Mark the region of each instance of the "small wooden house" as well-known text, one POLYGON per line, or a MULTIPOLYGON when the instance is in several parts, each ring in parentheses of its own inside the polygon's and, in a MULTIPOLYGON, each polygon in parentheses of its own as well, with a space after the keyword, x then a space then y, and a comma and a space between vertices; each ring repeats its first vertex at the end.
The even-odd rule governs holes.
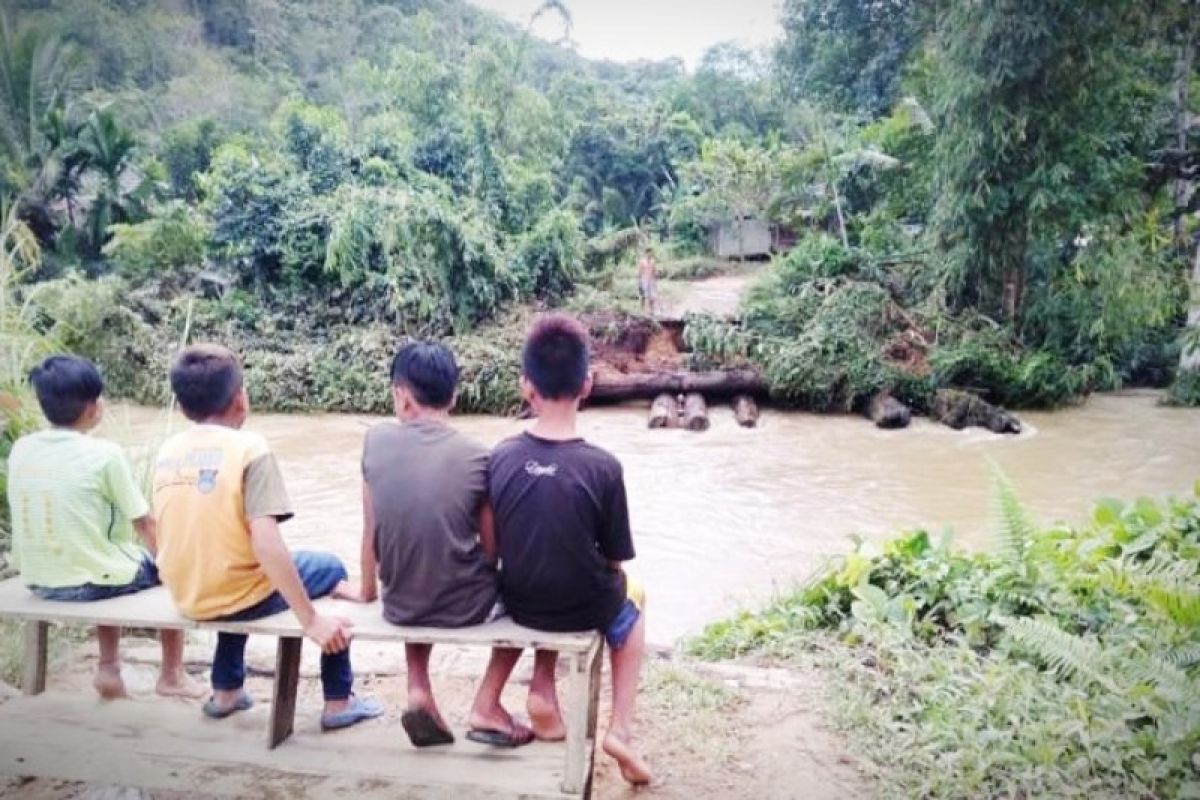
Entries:
POLYGON ((754 216, 746 216, 738 220, 724 221, 714 226, 710 232, 710 249, 717 258, 731 259, 762 258, 770 256, 773 246, 773 236, 771 228, 766 221, 754 216))

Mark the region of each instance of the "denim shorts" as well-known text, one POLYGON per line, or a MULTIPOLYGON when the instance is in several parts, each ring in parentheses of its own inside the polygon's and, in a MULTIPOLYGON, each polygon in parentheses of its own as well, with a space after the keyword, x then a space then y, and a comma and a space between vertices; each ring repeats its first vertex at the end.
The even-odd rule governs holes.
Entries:
POLYGON ((63 602, 94 602, 134 593, 151 588, 160 584, 157 568, 153 560, 146 554, 140 564, 137 572, 130 583, 117 585, 103 585, 88 583, 76 586, 60 587, 49 587, 29 586, 30 590, 38 597, 44 600, 63 602))
POLYGON ((624 646, 637 623, 641 615, 641 611, 632 599, 625 599, 617 615, 604 632, 605 639, 611 649, 619 649, 624 646))

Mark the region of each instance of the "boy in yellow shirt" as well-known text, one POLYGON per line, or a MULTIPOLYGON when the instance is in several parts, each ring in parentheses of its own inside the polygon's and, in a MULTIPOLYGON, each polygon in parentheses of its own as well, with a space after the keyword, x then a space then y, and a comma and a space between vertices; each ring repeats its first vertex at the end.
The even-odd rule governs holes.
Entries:
MULTIPOLYGON (((276 462, 263 436, 240 430, 250 412, 240 362, 230 350, 216 345, 197 345, 183 350, 170 369, 170 384, 182 411, 196 425, 164 442, 155 465, 154 503, 159 533, 158 565, 162 579, 183 615, 200 620, 249 621, 292 609, 308 637, 322 648, 321 673, 325 704, 320 726, 325 730, 344 728, 381 715, 384 709, 374 700, 357 698, 352 692, 353 677, 349 650, 351 634, 350 622, 317 614, 310 599, 328 595, 346 579, 346 571, 336 556, 320 553, 288 553, 278 526, 294 514, 276 462)), ((213 696, 204 706, 205 714, 218 719, 253 705, 243 688, 245 635, 220 633, 212 669, 213 696)))
MULTIPOLYGON (((52 427, 23 437, 16 442, 8 459, 8 497, 13 526, 12 559, 24 583, 41 599, 63 602, 93 602, 145 590, 159 584, 153 557, 156 536, 153 516, 120 446, 88 435, 104 415, 103 380, 93 363, 71 355, 55 355, 44 360, 29 375, 44 414, 52 427), (135 528, 146 549, 134 542, 135 528)), ((119 658, 120 627, 100 625, 95 629, 101 655, 93 686, 105 700, 126 696, 119 658)), ((161 695, 195 697, 203 691, 187 677, 182 664, 183 632, 166 630, 161 633, 163 661, 156 691, 161 695)))

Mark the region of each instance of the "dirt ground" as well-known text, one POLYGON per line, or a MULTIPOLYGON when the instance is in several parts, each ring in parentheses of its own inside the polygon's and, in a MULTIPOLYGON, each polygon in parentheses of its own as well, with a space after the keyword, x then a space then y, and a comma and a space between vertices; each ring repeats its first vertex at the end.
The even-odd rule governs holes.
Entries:
MULTIPOLYGON (((638 743, 657 776, 654 786, 636 791, 624 783, 612 761, 597 751, 593 797, 602 800, 639 797, 667 800, 789 798, 816 800, 874 796, 871 782, 861 774, 836 735, 822 724, 817 679, 805 673, 683 662, 659 652, 646 665, 639 708, 638 743)), ((447 648, 435 654, 435 688, 442 711, 460 736, 464 732, 466 715, 482 662, 478 653, 447 648)), ((196 800, 203 795, 138 791, 39 779, 0 778, 0 796, 38 800, 146 800, 196 800)), ((357 692, 381 698, 388 708, 385 724, 395 724, 403 708, 404 686, 401 652, 380 648, 356 656, 357 692)), ((89 692, 95 645, 82 645, 52 670, 49 690, 89 692)), ((139 696, 152 695, 158 651, 153 642, 127 642, 125 676, 131 692, 139 696)), ((258 701, 270 700, 270 649, 251 640, 248 688, 258 701)), ((308 660, 302 669, 301 706, 317 706, 320 701, 315 660, 308 660)), ((506 694, 507 706, 520 713, 530 665, 524 660, 506 694)), ((188 668, 198 680, 205 677, 206 642, 188 645, 188 668)), ((608 712, 602 705, 601 736, 608 712)))

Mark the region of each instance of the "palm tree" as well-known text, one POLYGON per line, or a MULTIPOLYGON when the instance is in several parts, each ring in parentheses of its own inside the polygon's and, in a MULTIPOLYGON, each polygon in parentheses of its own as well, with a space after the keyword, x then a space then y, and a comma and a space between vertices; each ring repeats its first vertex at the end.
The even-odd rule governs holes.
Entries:
POLYGON ((45 202, 56 179, 60 166, 45 127, 45 119, 54 112, 65 108, 70 95, 82 77, 82 58, 76 49, 55 36, 46 34, 35 28, 17 29, 5 15, 0 15, 0 169, 0 183, 19 193, 23 204, 45 202))
POLYGON ((123 180, 132 164, 137 148, 137 141, 132 131, 121 126, 110 108, 100 108, 89 115, 79 134, 79 143, 86 156, 86 169, 96 172, 99 181, 95 196, 91 201, 86 224, 86 239, 90 255, 98 256, 106 238, 109 226, 116 223, 126 222, 139 215, 143 185, 127 191, 123 180))

